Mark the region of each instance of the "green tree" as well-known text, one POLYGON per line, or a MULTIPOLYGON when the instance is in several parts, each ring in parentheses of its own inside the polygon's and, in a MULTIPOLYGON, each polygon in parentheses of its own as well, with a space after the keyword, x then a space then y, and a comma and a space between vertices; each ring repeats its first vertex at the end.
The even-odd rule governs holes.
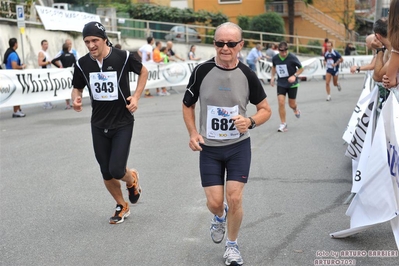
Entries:
MULTIPOLYGON (((250 24, 251 18, 248 16, 238 16, 237 19, 237 23, 241 28, 243 30, 250 30, 250 24)), ((245 39, 247 39, 251 38, 251 35, 248 33, 243 33, 243 36, 241 36, 245 39)))
MULTIPOLYGON (((265 32, 270 33, 285 34, 284 21, 282 17, 278 13, 272 12, 267 12, 269 13, 262 14, 253 18, 250 22, 250 30, 253 31, 265 32)), ((275 42, 279 42, 285 39, 283 36, 279 36, 266 34, 262 34, 262 39, 268 41, 275 42)), ((260 36, 254 36, 253 34, 252 39, 259 39, 260 36)))

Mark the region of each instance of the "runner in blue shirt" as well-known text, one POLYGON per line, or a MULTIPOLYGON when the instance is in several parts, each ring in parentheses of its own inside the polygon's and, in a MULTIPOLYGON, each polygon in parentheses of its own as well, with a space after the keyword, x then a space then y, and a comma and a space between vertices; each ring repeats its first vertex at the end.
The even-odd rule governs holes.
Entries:
POLYGON ((325 54, 324 55, 324 59, 325 57, 324 63, 326 67, 326 88, 327 96, 326 101, 330 101, 331 100, 330 91, 330 85, 331 77, 333 77, 333 85, 337 87, 338 91, 341 91, 341 87, 339 83, 338 82, 338 78, 339 64, 343 62, 343 59, 339 52, 338 52, 333 49, 332 50, 333 45, 331 42, 327 42, 327 50, 325 54))

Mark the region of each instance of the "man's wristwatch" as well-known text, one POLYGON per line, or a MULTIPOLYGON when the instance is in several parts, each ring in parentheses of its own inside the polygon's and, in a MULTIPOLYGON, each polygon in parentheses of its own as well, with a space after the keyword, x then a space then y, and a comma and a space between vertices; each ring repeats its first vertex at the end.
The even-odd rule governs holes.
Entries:
POLYGON ((298 76, 295 72, 294 75, 297 79, 298 77, 298 76))
POLYGON ((383 47, 381 48, 376 48, 376 53, 377 55, 380 51, 385 52, 385 49, 387 48, 383 47))
POLYGON ((250 119, 251 123, 251 125, 247 128, 250 129, 254 129, 256 126, 256 124, 254 120, 250 117, 247 117, 250 119))
POLYGON ((359 65, 356 69, 357 73, 361 72, 360 71, 360 67, 359 65))

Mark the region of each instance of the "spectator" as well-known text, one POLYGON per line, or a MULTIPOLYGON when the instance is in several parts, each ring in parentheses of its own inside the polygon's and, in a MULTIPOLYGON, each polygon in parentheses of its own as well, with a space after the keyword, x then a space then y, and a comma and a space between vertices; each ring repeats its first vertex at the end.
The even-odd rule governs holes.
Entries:
POLYGON ((373 49, 371 45, 373 40, 375 39, 375 35, 373 34, 371 34, 367 36, 365 41, 368 49, 373 50, 373 58, 371 62, 369 64, 361 66, 355 65, 353 65, 350 69, 350 71, 352 74, 356 72, 359 73, 360 71, 367 70, 373 70, 375 66, 376 59, 375 55, 375 51, 373 49))
MULTIPOLYGON (((64 43, 67 44, 68 48, 68 51, 74 55, 76 62, 80 58, 78 52, 74 49, 72 47, 72 41, 70 39, 66 39, 64 43)), ((63 50, 62 50, 60 51, 59 51, 57 55, 54 57, 59 57, 63 52, 63 50)))
POLYGON ((327 39, 326 37, 322 46, 322 50, 321 54, 324 58, 326 51, 327 53, 327 44, 329 41, 328 37, 327 39))
POLYGON ((169 41, 166 43, 167 53, 169 61, 177 61, 176 59, 183 61, 185 61, 185 59, 184 59, 179 56, 172 50, 173 46, 173 42, 171 41, 169 41))
POLYGON ((152 52, 152 59, 155 63, 159 63, 162 62, 161 53, 160 55, 160 50, 162 46, 162 43, 160 41, 156 41, 155 43, 155 47, 152 52))
POLYGON ((375 64, 373 74, 373 79, 375 83, 379 89, 379 103, 378 105, 381 109, 383 104, 390 94, 390 90, 387 90, 383 82, 383 78, 387 71, 388 62, 390 58, 391 54, 391 50, 392 46, 388 38, 388 22, 386 18, 381 18, 376 21, 373 26, 373 29, 375 37, 371 45, 375 49, 376 53, 375 58, 375 64))
MULTIPOLYGON (((160 50, 160 52, 161 62, 165 64, 169 63, 169 59, 167 53, 167 47, 162 47, 160 50)), ((160 96, 168 96, 171 94, 167 91, 166 87, 162 87, 161 91, 156 93, 160 96)))
POLYGON ((244 63, 244 56, 241 50, 237 53, 237 58, 240 62, 244 63))
POLYGON ((163 63, 167 63, 169 62, 169 58, 167 54, 167 49, 168 51, 167 47, 162 47, 160 50, 160 55, 163 63))
POLYGON ((195 53, 196 49, 196 46, 195 45, 191 45, 190 50, 188 54, 189 61, 190 60, 195 61, 199 61, 201 58, 200 57, 196 57, 195 53))
MULTIPOLYGON (((42 40, 41 43, 41 49, 38 54, 38 64, 40 68, 46 69, 51 68, 51 58, 47 51, 48 49, 48 41, 46 40, 42 40)), ((50 109, 54 108, 54 107, 51 102, 45 102, 43 106, 44 109, 50 109)))
POLYGON ((115 43, 114 48, 121 49, 122 49, 122 46, 120 44, 116 44, 115 43))
MULTIPOLYGON (((76 59, 73 53, 69 52, 69 48, 68 44, 64 43, 62 48, 62 52, 60 56, 55 58, 51 61, 51 63, 58 67, 65 68, 74 66, 76 62, 76 59), (60 61, 61 63, 61 64, 59 63, 60 61)), ((65 108, 66 110, 71 109, 72 106, 70 104, 70 100, 69 98, 65 100, 66 102, 66 106, 65 108)))
MULTIPOLYGON (((152 59, 153 45, 155 41, 153 37, 148 37, 147 40, 147 44, 146 44, 139 48, 138 53, 141 58, 141 60, 142 64, 143 64, 150 61, 152 59)), ((152 97, 151 93, 150 93, 149 89, 145 89, 145 97, 152 97)))
POLYGON ((256 74, 256 64, 262 57, 263 59, 263 54, 261 53, 262 47, 260 44, 258 44, 253 48, 252 48, 246 58, 246 61, 250 69, 254 71, 256 74))
MULTIPOLYGON (((22 70, 26 68, 26 65, 22 63, 16 51, 18 48, 18 43, 16 38, 10 38, 9 41, 9 47, 6 51, 4 55, 4 59, 3 63, 5 64, 6 69, 18 69, 22 70)), ((17 105, 13 107, 13 111, 14 111, 12 115, 13 118, 23 117, 27 116, 21 111, 20 105, 17 105)))
POLYGON ((348 43, 346 46, 344 53, 346 55, 355 55, 357 54, 356 49, 356 47, 352 44, 354 43, 348 43))
MULTIPOLYGON (((386 73, 383 77, 383 83, 385 88, 389 88, 397 86, 398 82, 397 78, 399 70, 399 0, 392 0, 390 6, 390 13, 388 21, 388 38, 390 42, 391 46, 391 56, 387 64, 387 68, 386 73)), ((397 90, 394 90, 395 95, 397 92, 397 90)))
MULTIPOLYGON (((152 52, 153 60, 156 63, 162 63, 164 62, 164 58, 162 58, 161 51, 162 47, 162 43, 160 41, 156 41, 155 43, 155 47, 152 52)), ((169 91, 168 93, 165 87, 162 87, 161 90, 158 88, 156 88, 156 94, 159 96, 166 96, 170 95, 169 91)))
POLYGON ((391 44, 388 38, 388 22, 386 18, 381 18, 374 23, 373 28, 375 35, 375 39, 372 44, 373 48, 376 49, 376 61, 373 76, 374 82, 382 82, 383 77, 386 73, 387 64, 386 64, 389 59, 391 55, 391 44))
POLYGON ((272 62, 272 58, 275 57, 273 56, 279 53, 278 51, 277 44, 273 43, 272 43, 270 47, 267 49, 265 53, 266 53, 266 59, 268 62, 272 62))

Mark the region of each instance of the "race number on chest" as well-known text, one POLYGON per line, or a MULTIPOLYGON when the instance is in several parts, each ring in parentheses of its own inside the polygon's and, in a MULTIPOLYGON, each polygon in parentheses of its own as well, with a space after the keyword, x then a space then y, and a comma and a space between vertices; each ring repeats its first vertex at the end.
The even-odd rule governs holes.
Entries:
POLYGON ((241 135, 235 127, 234 122, 231 118, 239 114, 239 109, 237 104, 236 106, 232 107, 207 106, 207 128, 206 137, 209 139, 220 139, 218 140, 226 139, 233 139, 237 138, 241 135))
POLYGON ((113 101, 118 99, 118 91, 117 74, 116 70, 111 72, 94 72, 90 73, 90 87, 94 100, 101 101, 113 101))

